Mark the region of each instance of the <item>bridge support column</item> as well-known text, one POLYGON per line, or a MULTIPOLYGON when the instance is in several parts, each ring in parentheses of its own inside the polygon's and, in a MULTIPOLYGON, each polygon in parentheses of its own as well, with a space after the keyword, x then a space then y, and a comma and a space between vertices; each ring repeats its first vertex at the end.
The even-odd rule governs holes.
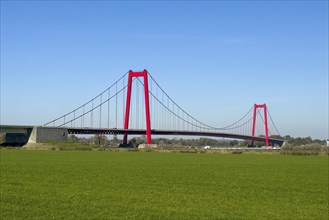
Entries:
MULTIPOLYGON (((264 112, 264 118, 265 134, 266 146, 269 146, 269 141, 268 130, 267 113, 267 109, 266 104, 260 105, 255 104, 254 107, 253 121, 252 128, 252 136, 255 136, 256 119, 257 115, 257 109, 259 108, 263 108, 264 112)), ((252 144, 253 146, 253 141, 251 142, 252 144)))
MULTIPOLYGON (((133 77, 143 77, 144 81, 144 89, 145 103, 146 123, 146 129, 147 143, 149 144, 153 143, 151 141, 151 125, 150 116, 149 99, 148 78, 148 73, 146 69, 144 71, 140 72, 134 72, 131 70, 129 71, 128 80, 127 98, 126 101, 126 108, 124 125, 124 129, 128 129, 129 127, 130 106, 131 101, 132 81, 133 77)), ((127 134, 125 134, 124 133, 123 144, 127 144, 127 134)))

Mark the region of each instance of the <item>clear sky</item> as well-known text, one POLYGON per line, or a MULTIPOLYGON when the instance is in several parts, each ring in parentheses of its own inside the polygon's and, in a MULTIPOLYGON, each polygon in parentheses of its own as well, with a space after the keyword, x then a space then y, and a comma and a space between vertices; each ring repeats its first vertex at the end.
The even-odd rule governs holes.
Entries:
POLYGON ((254 103, 266 103, 279 130, 282 135, 307 136, 324 139, 328 137, 328 1, 208 1, 176 2, 166 1, 156 2, 142 1, 136 2, 78 1, 1 1, 1 124, 20 124, 39 125, 49 121, 80 105, 102 91, 130 69, 135 70, 147 69, 175 101, 187 111, 200 120, 218 127, 234 122, 247 112, 254 103))

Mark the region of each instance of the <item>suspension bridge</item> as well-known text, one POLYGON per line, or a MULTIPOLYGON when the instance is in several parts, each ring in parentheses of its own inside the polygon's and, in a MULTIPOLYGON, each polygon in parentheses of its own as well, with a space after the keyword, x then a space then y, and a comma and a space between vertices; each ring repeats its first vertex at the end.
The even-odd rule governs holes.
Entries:
POLYGON ((280 135, 265 104, 258 105, 258 104, 253 105, 245 115, 232 124, 221 127, 216 127, 204 123, 191 115, 175 102, 165 91, 147 70, 136 72, 130 70, 110 86, 92 99, 69 112, 43 125, 45 127, 59 127, 67 129, 68 134, 93 134, 116 135, 123 135, 123 144, 127 144, 128 139, 128 135, 146 135, 148 144, 152 144, 152 135, 198 136, 231 138, 245 140, 263 142, 268 146, 273 145, 277 145, 282 146, 283 140, 272 138, 275 135, 280 135))

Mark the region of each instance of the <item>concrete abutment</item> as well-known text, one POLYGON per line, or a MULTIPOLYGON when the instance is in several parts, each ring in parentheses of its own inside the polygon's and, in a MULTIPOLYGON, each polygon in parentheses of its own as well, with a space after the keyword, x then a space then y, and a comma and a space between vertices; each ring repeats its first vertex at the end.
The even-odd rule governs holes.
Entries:
POLYGON ((1 141, 1 146, 21 146, 30 143, 34 143, 57 142, 66 142, 68 139, 68 129, 66 128, 51 127, 31 126, 26 126, 4 125, 0 125, 1 141))
POLYGON ((64 142, 68 140, 68 129, 64 128, 43 127, 42 127, 33 127, 33 129, 29 138, 28 143, 38 143, 53 142, 51 141, 58 142, 64 142))

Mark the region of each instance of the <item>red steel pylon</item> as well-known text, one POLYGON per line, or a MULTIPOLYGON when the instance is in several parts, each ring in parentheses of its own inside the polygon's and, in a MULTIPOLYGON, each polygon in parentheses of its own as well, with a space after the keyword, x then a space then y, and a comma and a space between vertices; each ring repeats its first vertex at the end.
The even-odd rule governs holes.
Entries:
MULTIPOLYGON (((256 135, 255 134, 256 119, 257 109, 258 108, 263 108, 264 110, 264 118, 265 130, 265 134, 266 146, 269 146, 269 141, 268 130, 267 113, 267 109, 266 104, 259 105, 255 104, 254 105, 254 112, 253 117, 252 132, 252 136, 256 135)), ((253 142, 252 143, 253 145, 253 142)))
MULTIPOLYGON (((147 143, 151 145, 151 127, 150 116, 149 99, 148 80, 148 73, 146 69, 143 70, 145 71, 139 72, 134 72, 131 70, 129 71, 128 82, 127 97, 126 104, 126 108, 124 125, 124 129, 128 129, 129 125, 130 105, 131 100, 132 82, 132 78, 135 77, 143 77, 144 79, 144 89, 145 103, 146 123, 146 129, 147 143)), ((127 144, 127 134, 124 134, 123 143, 123 144, 127 144)))

